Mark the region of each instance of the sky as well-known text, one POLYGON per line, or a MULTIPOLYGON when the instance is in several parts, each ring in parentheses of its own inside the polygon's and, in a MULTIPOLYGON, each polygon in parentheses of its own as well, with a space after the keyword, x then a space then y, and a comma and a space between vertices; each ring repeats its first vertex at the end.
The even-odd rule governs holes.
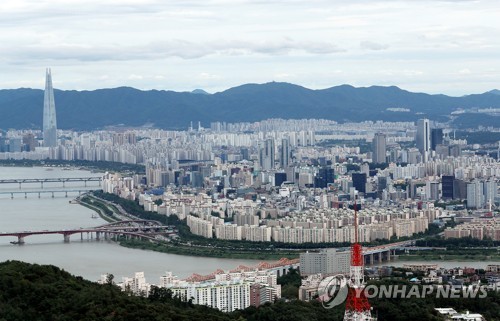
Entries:
POLYGON ((201 88, 212 93, 247 83, 263 83, 272 81, 291 82, 314 90, 345 84, 356 86, 398 86, 406 90, 457 96, 488 91, 500 87, 500 0, 488 0, 246 0, 1 0, 0 5, 0 89, 27 87, 44 89, 45 68, 51 68, 55 88, 67 90, 88 90, 126 86, 147 90, 151 89, 185 91, 201 88))

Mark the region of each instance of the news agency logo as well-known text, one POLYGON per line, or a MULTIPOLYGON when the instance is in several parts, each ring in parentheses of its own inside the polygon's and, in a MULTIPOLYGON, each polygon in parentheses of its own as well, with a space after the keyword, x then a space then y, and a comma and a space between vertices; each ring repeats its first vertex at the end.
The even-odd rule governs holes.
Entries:
MULTIPOLYGON (((408 285, 404 284, 384 285, 377 285, 371 284, 366 286, 362 292, 367 299, 379 298, 380 299, 419 299, 433 296, 438 299, 441 298, 447 298, 456 299, 460 298, 467 299, 479 298, 481 299, 487 297, 487 286, 483 285, 458 286, 448 285, 408 285)), ((341 304, 346 300, 348 292, 348 279, 343 275, 336 275, 324 278, 319 284, 317 289, 318 297, 325 309, 330 309, 341 304)))
POLYGON ((318 298, 321 302, 323 307, 327 309, 330 309, 343 303, 346 299, 348 294, 347 279, 344 275, 338 274, 339 275, 330 276, 323 279, 319 284, 317 289, 318 291, 318 298))

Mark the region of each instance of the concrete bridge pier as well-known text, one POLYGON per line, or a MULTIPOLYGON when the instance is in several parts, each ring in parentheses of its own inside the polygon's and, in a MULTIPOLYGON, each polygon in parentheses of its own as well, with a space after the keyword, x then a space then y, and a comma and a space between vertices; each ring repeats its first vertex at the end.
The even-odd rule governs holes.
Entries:
POLYGON ((52 192, 52 198, 54 198, 54 192, 52 192))
POLYGON ((100 232, 96 232, 96 240, 98 240, 99 242, 100 238, 100 232))
POLYGON ((11 193, 11 199, 15 198, 14 197, 14 193, 11 193))
POLYGON ((25 200, 27 197, 27 193, 25 193, 25 200))
POLYGON ((38 198, 41 198, 41 193, 39 191, 38 196, 38 198))
POLYGON ((70 235, 68 234, 64 234, 64 243, 69 243, 70 241, 70 235))
POLYGON ((20 245, 25 243, 24 240, 24 236, 18 236, 18 244, 20 245))
POLYGON ((23 183, 19 182, 19 187, 20 191, 22 188, 22 184, 23 183))
POLYGON ((81 239, 83 242, 83 231, 81 234, 81 239))
POLYGON ((43 181, 41 181, 41 189, 43 189, 43 181))
POLYGON ((68 196, 68 192, 66 190, 65 195, 66 199, 68 196))

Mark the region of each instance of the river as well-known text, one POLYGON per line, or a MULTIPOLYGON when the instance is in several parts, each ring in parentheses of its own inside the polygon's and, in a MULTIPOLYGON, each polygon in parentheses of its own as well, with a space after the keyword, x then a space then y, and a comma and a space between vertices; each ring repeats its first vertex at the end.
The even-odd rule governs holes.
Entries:
MULTIPOLYGON (((208 274, 219 268, 226 270, 234 268, 241 264, 246 265, 254 265, 259 262, 254 260, 225 259, 183 256, 122 247, 112 242, 81 239, 79 234, 71 237, 71 243, 63 243, 63 235, 26 236, 24 245, 14 245, 9 242, 18 240, 14 237, 0 237, 0 262, 7 260, 19 260, 31 263, 55 265, 73 274, 81 276, 92 281, 98 280, 101 274, 112 273, 117 281, 126 276, 132 276, 136 272, 144 271, 148 282, 158 284, 160 276, 169 270, 182 279, 194 273, 208 274)), ((100 218, 92 218, 93 211, 77 204, 68 203, 79 193, 70 193, 67 199, 63 193, 56 193, 54 198, 49 194, 28 194, 15 194, 12 200, 10 194, 1 194, 2 192, 19 191, 19 184, 0 184, 0 232, 36 231, 98 226, 107 223, 100 218)), ((0 179, 78 177, 101 176, 101 174, 80 170, 65 170, 61 168, 27 167, 0 167, 0 179)), ((62 190, 62 183, 44 183, 44 190, 62 190)), ((42 190, 39 183, 22 185, 22 191, 42 190)), ((66 183, 66 189, 84 188, 84 183, 66 183)), ((98 182, 88 182, 88 186, 98 188, 98 182)))

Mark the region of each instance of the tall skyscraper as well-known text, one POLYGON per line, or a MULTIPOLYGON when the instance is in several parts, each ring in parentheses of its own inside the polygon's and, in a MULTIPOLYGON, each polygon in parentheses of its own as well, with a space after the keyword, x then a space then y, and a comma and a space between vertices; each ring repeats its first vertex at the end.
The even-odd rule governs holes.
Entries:
POLYGON ((372 163, 386 163, 386 135, 381 133, 376 133, 373 139, 372 145, 373 151, 372 163))
POLYGON ((274 140, 275 139, 269 138, 262 142, 261 144, 259 152, 259 160, 260 166, 262 170, 270 170, 274 168, 275 153, 275 149, 274 140))
POLYGON ((425 163, 428 160, 431 144, 430 124, 428 119, 420 119, 417 123, 417 147, 422 155, 422 158, 425 163))
POLYGON ((43 145, 46 147, 57 147, 57 131, 56 112, 55 108, 54 95, 52 83, 51 72, 49 67, 46 72, 46 81, 44 95, 43 125, 43 145))
POLYGON ((282 143, 280 149, 280 166, 283 170, 284 169, 289 166, 290 160, 290 144, 288 138, 284 138, 283 140, 282 138, 282 143))
POLYGON ((433 128, 431 131, 431 149, 435 151, 437 146, 443 144, 443 129, 441 128, 433 128))

